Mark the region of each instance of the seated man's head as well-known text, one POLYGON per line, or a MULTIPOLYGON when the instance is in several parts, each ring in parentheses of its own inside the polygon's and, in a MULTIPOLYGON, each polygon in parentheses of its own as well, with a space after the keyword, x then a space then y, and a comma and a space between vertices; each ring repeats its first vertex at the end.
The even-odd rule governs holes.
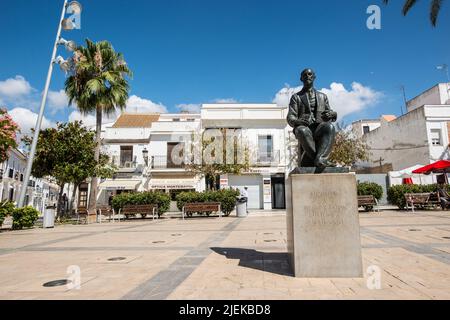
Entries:
POLYGON ((312 69, 308 68, 304 70, 303 70, 301 74, 301 81, 303 82, 304 86, 309 88, 313 86, 316 78, 315 72, 312 69))

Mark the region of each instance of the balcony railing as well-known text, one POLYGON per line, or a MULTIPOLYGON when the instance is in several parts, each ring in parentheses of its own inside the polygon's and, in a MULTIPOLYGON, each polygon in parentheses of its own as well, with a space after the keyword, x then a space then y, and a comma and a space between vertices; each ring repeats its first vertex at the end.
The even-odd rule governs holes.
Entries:
POLYGON ((262 152, 258 151, 256 158, 255 164, 258 166, 270 166, 279 165, 280 163, 280 152, 278 149, 277 151, 269 152, 262 152))
POLYGON ((151 159, 150 165, 151 169, 181 169, 185 168, 185 164, 183 163, 179 164, 175 164, 171 159, 166 156, 152 156, 151 159))

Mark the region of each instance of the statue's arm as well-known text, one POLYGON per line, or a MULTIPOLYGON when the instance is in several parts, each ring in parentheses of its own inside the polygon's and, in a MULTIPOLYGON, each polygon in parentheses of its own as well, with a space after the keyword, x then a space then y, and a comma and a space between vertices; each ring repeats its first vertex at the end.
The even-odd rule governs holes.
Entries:
POLYGON ((325 104, 325 113, 326 115, 324 120, 329 121, 337 122, 337 116, 338 118, 337 112, 333 111, 330 106, 328 97, 329 96, 325 95, 325 100, 324 98, 325 104))
POLYGON ((289 106, 289 112, 287 117, 287 121, 290 126, 294 128, 298 127, 299 126, 308 126, 309 124, 306 120, 301 117, 299 117, 299 111, 298 113, 299 108, 299 104, 298 99, 297 99, 294 94, 291 99, 289 106))

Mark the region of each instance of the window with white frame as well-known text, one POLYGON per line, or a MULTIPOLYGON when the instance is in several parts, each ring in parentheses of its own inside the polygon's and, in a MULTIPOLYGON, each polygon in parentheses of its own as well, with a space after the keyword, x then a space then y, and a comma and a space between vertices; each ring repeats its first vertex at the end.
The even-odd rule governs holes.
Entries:
POLYGON ((442 144, 442 138, 441 129, 431 129, 431 133, 430 137, 432 145, 435 146, 441 146, 442 144))

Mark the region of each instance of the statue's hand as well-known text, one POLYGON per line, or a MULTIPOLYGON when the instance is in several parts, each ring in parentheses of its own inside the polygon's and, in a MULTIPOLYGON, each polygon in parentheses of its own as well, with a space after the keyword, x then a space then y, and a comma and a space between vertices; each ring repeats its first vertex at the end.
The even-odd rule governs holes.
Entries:
POLYGON ((333 121, 333 122, 337 121, 337 113, 333 111, 329 110, 322 112, 322 119, 327 122, 328 121, 333 121))

